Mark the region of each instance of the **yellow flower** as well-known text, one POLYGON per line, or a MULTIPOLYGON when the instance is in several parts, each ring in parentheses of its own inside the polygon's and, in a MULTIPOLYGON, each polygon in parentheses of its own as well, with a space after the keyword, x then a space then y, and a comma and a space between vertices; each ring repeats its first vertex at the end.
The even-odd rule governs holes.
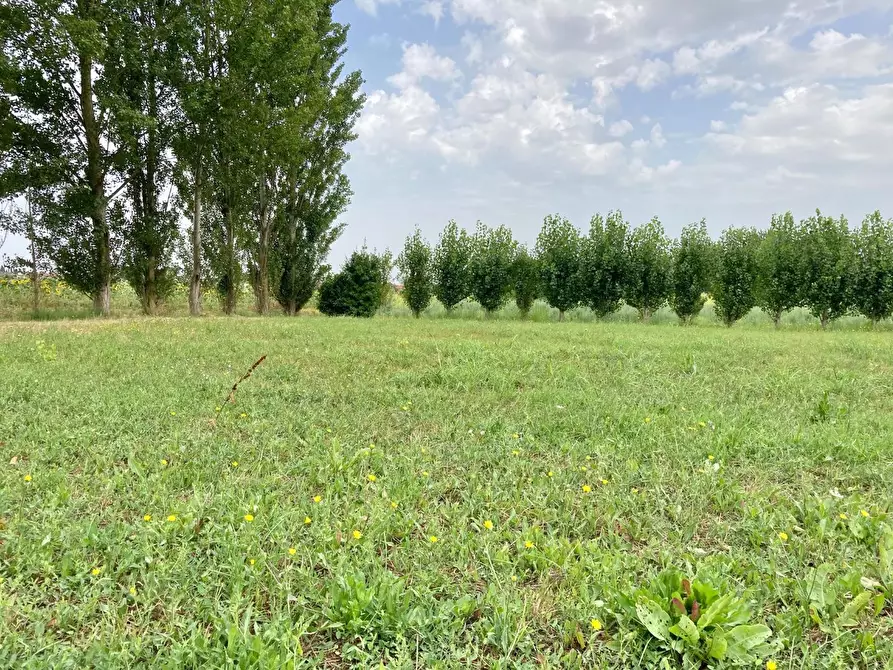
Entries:
POLYGON ((649 417, 645 417, 644 422, 645 423, 647 424, 651 422, 651 418, 649 417))
POLYGON ((220 406, 216 406, 218 407, 215 407, 215 412, 219 412, 223 410, 222 409, 220 406))
POLYGON ((582 486, 582 490, 584 494, 587 494, 591 492, 591 486, 585 484, 583 485, 582 486))
POLYGON ((551 470, 547 472, 547 477, 553 477, 554 475, 553 470, 552 472, 551 470))
POLYGON ((591 626, 594 631, 598 631, 602 630, 603 626, 599 619, 593 619, 589 622, 591 626))
POLYGON ((520 451, 518 450, 512 450, 512 455, 514 456, 518 456, 520 453, 520 451))
POLYGON ((136 588, 132 586, 131 586, 129 590, 129 592, 132 596, 136 596, 137 592, 136 588))
POLYGON ((98 576, 102 572, 102 568, 100 567, 96 567, 91 570, 92 577, 93 576, 98 576))
POLYGON ((240 416, 240 418, 247 418, 247 413, 241 413, 240 416))
POLYGON ((395 501, 392 501, 391 504, 392 509, 397 509, 398 505, 399 504, 395 501))
POLYGON ((610 480, 604 479, 601 480, 602 485, 608 485, 609 481, 610 480))
POLYGON ((145 522, 150 522, 152 519, 152 515, 150 514, 145 514, 143 518, 145 522))
POLYGON ((422 474, 423 477, 429 477, 429 472, 427 471, 423 471, 422 474))
POLYGON ((843 513, 842 513, 838 515, 841 520, 847 520, 848 518, 847 514, 843 513))
POLYGON ((313 502, 318 504, 319 503, 322 501, 322 496, 318 495, 317 495, 313 497, 313 502))
POLYGON ((512 435, 513 439, 520 439, 520 435, 517 433, 515 433, 512 435))
POLYGON ((355 529, 354 529, 352 533, 353 538, 357 540, 361 539, 362 538, 362 534, 359 530, 355 529))
POLYGON ((512 574, 510 578, 512 582, 516 582, 517 580, 517 576, 512 574))
POLYGON ((371 473, 367 476, 368 481, 373 483, 376 482, 377 478, 375 474, 371 473))
POLYGON ((331 428, 327 428, 326 431, 328 433, 332 433, 332 429, 331 428))
POLYGON ((581 466, 580 470, 583 472, 585 472, 589 469, 585 466, 581 466))
POLYGON ((526 549, 531 549, 535 546, 533 542, 528 540, 529 541, 525 541, 524 545, 526 549))
POLYGON ((312 519, 308 516, 306 518, 305 516, 304 523, 306 525, 308 525, 312 523, 312 519))
POLYGON ((239 462, 234 460, 231 464, 233 468, 235 468, 239 466, 239 462))
POLYGON ((863 509, 863 510, 860 511, 861 516, 865 518, 870 518, 870 516, 869 512, 863 509))
POLYGON ((30 474, 26 474, 23 479, 24 479, 25 482, 30 482, 32 481, 32 477, 30 474))
POLYGON ((401 408, 402 411, 408 411, 408 406, 404 405, 401 408))
POLYGON ((175 411, 171 411, 170 414, 172 416, 176 416, 176 412, 175 411))
POLYGON ((714 455, 711 454, 707 457, 709 461, 713 461, 714 459, 714 455))
POLYGON ((706 427, 706 423, 703 421, 699 421, 698 424, 699 427, 702 428, 706 427))
POLYGON ((634 495, 637 495, 639 493, 639 489, 637 488, 632 488, 631 491, 634 495))
POLYGON ((167 466, 168 464, 168 463, 167 459, 162 459, 161 458, 160 463, 163 466, 167 466))
POLYGON ((773 660, 769 660, 766 664, 766 670, 777 670, 778 667, 776 662, 773 660))
POLYGON ((254 566, 256 561, 254 558, 250 558, 252 559, 249 559, 249 564, 252 566, 254 566))
POLYGON ((485 520, 483 524, 484 528, 488 530, 492 530, 494 526, 494 525, 492 521, 488 519, 489 520, 485 520))
POLYGON ((172 514, 167 517, 167 521, 170 522, 174 522, 177 520, 177 516, 173 514, 172 514))
POLYGON ((430 542, 433 543, 437 543, 439 540, 440 539, 436 536, 433 535, 429 537, 430 542))
POLYGON ((592 459, 593 458, 589 455, 587 455, 585 459, 587 461, 591 461, 592 459))
POLYGON ((292 556, 296 555, 297 551, 296 548, 292 547, 291 546, 288 550, 289 555, 292 556))
POLYGON ((789 537, 787 533, 782 531, 782 532, 777 533, 779 538, 782 542, 787 542, 789 538, 789 537))
POLYGON ((253 522, 254 518, 254 516, 253 515, 249 513, 244 515, 244 520, 249 523, 253 522))

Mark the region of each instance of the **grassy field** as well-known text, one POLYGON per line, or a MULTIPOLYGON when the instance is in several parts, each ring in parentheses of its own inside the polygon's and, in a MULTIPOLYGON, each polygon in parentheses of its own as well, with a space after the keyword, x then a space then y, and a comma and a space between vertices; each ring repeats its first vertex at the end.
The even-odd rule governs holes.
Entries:
POLYGON ((296 319, 169 319, 0 324, 0 667, 381 667, 676 667, 889 668, 893 657, 893 442, 893 347, 888 333, 694 328, 661 325, 386 319, 363 321, 303 317, 296 319), (264 354, 267 358, 225 403, 232 384, 264 354))

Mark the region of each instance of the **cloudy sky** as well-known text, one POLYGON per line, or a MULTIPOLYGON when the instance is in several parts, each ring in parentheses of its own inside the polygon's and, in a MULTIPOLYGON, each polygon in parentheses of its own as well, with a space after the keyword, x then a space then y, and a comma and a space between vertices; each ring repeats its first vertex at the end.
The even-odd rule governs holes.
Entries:
POLYGON ((817 208, 858 221, 871 209, 893 214, 893 0, 496 0, 341 0, 337 18, 351 24, 347 65, 363 70, 367 98, 348 170, 356 194, 345 218, 349 227, 332 254, 335 265, 366 238, 370 246, 398 248, 416 224, 433 240, 450 217, 472 229, 476 220, 510 226, 521 241, 533 241, 545 214, 558 212, 585 229, 593 213, 621 208, 634 225, 658 215, 673 236, 685 224, 705 217, 714 235, 729 225, 766 225, 773 212, 791 209, 802 219, 817 208))

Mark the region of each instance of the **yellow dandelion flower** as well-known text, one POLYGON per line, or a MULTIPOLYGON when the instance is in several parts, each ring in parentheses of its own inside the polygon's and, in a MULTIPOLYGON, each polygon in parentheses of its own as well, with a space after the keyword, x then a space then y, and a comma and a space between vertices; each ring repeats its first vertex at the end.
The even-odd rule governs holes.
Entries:
POLYGON ((253 558, 249 559, 249 564, 252 566, 254 566, 256 562, 257 561, 253 558))
POLYGON ((359 530, 355 529, 354 529, 352 533, 353 539, 358 540, 362 538, 362 534, 359 530))
POLYGON ((254 518, 254 516, 253 515, 249 513, 244 515, 244 520, 249 523, 253 522, 254 518))
POLYGON ((327 428, 326 431, 328 433, 332 433, 332 429, 331 428, 327 428))
POLYGON ((215 408, 215 412, 221 412, 222 410, 223 409, 219 406, 218 406, 216 407, 215 408))
POLYGON ((512 435, 513 439, 520 439, 520 435, 517 433, 515 433, 512 435))
POLYGON ((377 476, 374 474, 370 473, 367 477, 368 481, 373 483, 377 481, 377 476))
POLYGON ((711 454, 707 457, 709 461, 713 461, 714 459, 714 455, 711 454))
POLYGON ((23 479, 24 479, 25 482, 30 482, 32 481, 32 477, 30 474, 26 474, 23 479))
POLYGON ((599 619, 593 619, 589 622, 591 626, 594 631, 598 631, 602 630, 603 626, 599 619))
POLYGON ((779 538, 782 542, 787 542, 789 538, 789 537, 787 533, 782 531, 782 532, 777 533, 779 538))
POLYGON ((864 510, 860 510, 860 515, 865 518, 870 518, 870 516, 869 512, 863 509, 864 510))
POLYGON ((647 424, 651 422, 651 418, 649 417, 645 417, 644 422, 645 423, 647 424))
POLYGON ((517 582, 517 576, 512 574, 510 578, 512 582, 517 582))
POLYGON ((495 527, 492 521, 488 519, 483 522, 484 529, 491 530, 495 527))
POLYGON ((145 514, 143 518, 145 522, 151 522, 152 518, 152 515, 150 514, 145 514))
POLYGON ((392 501, 391 504, 392 509, 397 509, 398 505, 399 504, 395 501, 392 501))
POLYGON ((848 519, 848 515, 844 513, 840 513, 838 517, 842 520, 846 520, 848 519))
POLYGON ((634 495, 637 495, 639 493, 639 489, 637 488, 632 488, 631 491, 634 495))
POLYGON ((547 472, 547 477, 552 477, 554 476, 554 472, 550 470, 550 471, 547 472))
POLYGON ((585 466, 581 466, 580 470, 583 472, 587 472, 588 470, 589 469, 585 466))
POLYGON ((766 664, 766 670, 777 670, 778 666, 776 662, 773 660, 769 660, 766 664))
POLYGON ((422 474, 423 477, 429 477, 429 472, 427 471, 423 471, 422 474))
POLYGON ((137 592, 136 588, 132 586, 131 586, 129 590, 130 595, 132 596, 136 596, 137 592))
POLYGON ((370 449, 374 449, 376 445, 374 443, 370 443, 369 446, 370 449))
POLYGON ((314 495, 313 501, 314 503, 319 504, 322 500, 322 496, 320 495, 316 495, 315 497, 314 495))
POLYGON ((528 540, 529 541, 525 541, 524 545, 526 549, 531 549, 535 546, 533 542, 528 540))
POLYGON ((247 418, 247 413, 241 413, 240 416, 240 418, 247 418))
POLYGON ((239 466, 239 462, 234 460, 231 464, 233 468, 237 468, 239 466))
POLYGON ((592 459, 593 458, 589 455, 588 454, 585 458, 586 461, 591 461, 592 459))
POLYGON ((297 552, 296 548, 292 547, 291 546, 288 550, 289 555, 291 556, 295 556, 297 552))
POLYGON ((175 416, 178 414, 174 411, 171 411, 170 414, 171 416, 175 416))
POLYGON ((304 523, 306 525, 308 525, 312 523, 312 519, 308 516, 306 518, 305 516, 304 523))
POLYGON ((584 494, 587 494, 591 492, 591 486, 587 485, 583 484, 585 485, 582 485, 582 490, 584 494))
POLYGON ((518 450, 512 450, 512 455, 517 457, 520 453, 520 451, 518 450))
POLYGON ((102 573, 102 568, 100 567, 96 567, 91 570, 92 577, 93 576, 98 576, 102 573))
POLYGON ((609 481, 610 480, 604 479, 601 480, 602 485, 608 485, 609 481))
POLYGON ((162 459, 161 458, 160 463, 163 466, 167 466, 168 464, 168 463, 167 459, 162 459))
POLYGON ((429 537, 429 541, 432 543, 437 543, 439 540, 440 539, 436 536, 433 535, 429 537))
POLYGON ((700 428, 704 428, 706 427, 706 423, 704 421, 700 421, 699 420, 698 425, 700 428))
POLYGON ((167 521, 170 522, 174 522, 177 520, 177 516, 173 514, 169 515, 168 514, 167 521))
POLYGON ((405 405, 404 404, 401 408, 402 411, 408 411, 408 407, 405 405))

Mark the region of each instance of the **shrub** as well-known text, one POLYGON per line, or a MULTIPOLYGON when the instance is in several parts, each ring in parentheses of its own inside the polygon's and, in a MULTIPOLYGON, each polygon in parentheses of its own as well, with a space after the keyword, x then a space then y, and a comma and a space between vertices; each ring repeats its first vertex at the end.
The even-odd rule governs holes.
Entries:
POLYGON ((854 303, 859 312, 872 321, 872 325, 883 319, 888 318, 893 312, 893 220, 884 220, 877 210, 865 218, 861 228, 855 236, 856 254, 853 282, 853 291, 854 303))
POLYGON ((678 243, 673 246, 672 255, 672 294, 669 302, 673 310, 683 323, 688 323, 699 314, 706 301, 706 294, 710 291, 715 271, 716 258, 715 245, 708 235, 705 221, 683 227, 678 243))
POLYGON ((643 321, 649 321, 652 314, 666 304, 671 292, 671 279, 672 261, 670 253, 670 240, 666 237, 662 224, 655 216, 650 222, 635 229, 629 238, 628 247, 628 271, 624 294, 625 302, 639 311, 640 317, 643 321))
POLYGON ((397 260, 403 282, 403 295, 407 304, 416 318, 429 306, 433 290, 432 267, 432 255, 431 248, 422 236, 420 231, 417 227, 412 236, 407 238, 402 252, 397 260))
POLYGON ((324 281, 320 289, 318 305, 320 312, 329 316, 373 317, 381 304, 382 297, 386 282, 383 281, 383 268, 382 257, 363 249, 352 254, 342 271, 324 281))
POLYGON ((578 282, 581 301, 592 309, 595 314, 601 318, 613 313, 620 307, 624 286, 627 280, 628 263, 626 246, 629 234, 629 226, 620 211, 610 211, 605 219, 599 214, 591 219, 589 236, 582 238, 578 282))
POLYGON ((757 292, 757 305, 771 317, 776 329, 780 324, 780 320, 783 313, 801 305, 805 291, 805 266, 801 233, 790 211, 782 215, 773 215, 769 228, 762 240, 758 251, 759 277, 757 292))
POLYGON ((516 304, 523 318, 527 318, 531 308, 540 294, 540 281, 538 260, 529 253, 526 247, 521 246, 518 250, 512 265, 512 281, 516 304))
POLYGON ((563 322, 565 312, 577 306, 580 301, 579 288, 578 284, 581 246, 580 232, 566 219, 557 215, 550 215, 545 218, 543 226, 536 243, 536 251, 540 266, 542 292, 548 303, 559 310, 559 320, 563 322))
POLYGON ((448 311, 452 311, 454 307, 467 298, 470 292, 470 284, 469 265, 471 254, 471 240, 466 231, 459 228, 455 221, 451 220, 441 234, 440 241, 434 252, 433 266, 434 294, 448 311))
POLYGON ((803 303, 820 322, 823 329, 832 321, 851 312, 853 268, 855 261, 855 245, 846 218, 842 216, 838 219, 822 215, 817 209, 816 214, 801 223, 804 264, 803 291, 803 303))
POLYGON ((717 274, 714 282, 713 297, 716 304, 716 313, 729 328, 737 321, 746 316, 755 305, 758 276, 758 261, 757 257, 760 243, 760 234, 754 228, 731 228, 723 232, 719 243, 718 252, 717 274))

